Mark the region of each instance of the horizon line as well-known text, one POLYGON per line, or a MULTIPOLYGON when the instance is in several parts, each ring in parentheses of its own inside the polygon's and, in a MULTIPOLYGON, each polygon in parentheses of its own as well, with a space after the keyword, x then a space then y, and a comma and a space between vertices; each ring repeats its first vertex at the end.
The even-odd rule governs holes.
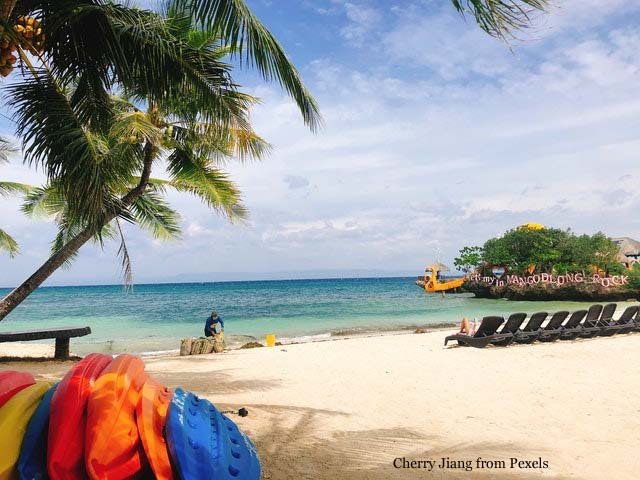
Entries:
MULTIPOLYGON (((131 287, 153 285, 175 285, 198 284, 229 283, 246 283, 269 282, 287 281, 334 280, 364 280, 387 279, 414 278, 413 276, 405 275, 390 275, 388 276, 368 276, 352 277, 348 276, 332 277, 321 277, 281 278, 244 280, 216 280, 200 281, 196 280, 190 281, 165 281, 149 282, 133 283, 131 287)), ((38 290, 46 288, 94 287, 120 287, 127 288, 123 283, 97 283, 95 284, 76 284, 54 285, 46 285, 38 287, 38 290)), ((0 286, 0 289, 6 289, 10 290, 16 288, 16 286, 0 286)))

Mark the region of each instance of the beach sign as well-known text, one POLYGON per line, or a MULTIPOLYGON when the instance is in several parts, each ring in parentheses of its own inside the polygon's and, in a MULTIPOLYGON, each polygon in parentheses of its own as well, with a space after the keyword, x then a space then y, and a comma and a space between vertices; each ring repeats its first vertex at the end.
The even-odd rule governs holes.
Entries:
POLYGON ((580 273, 573 273, 561 275, 555 275, 544 273, 527 276, 507 275, 503 278, 497 278, 493 276, 487 276, 475 275, 470 277, 471 281, 497 286, 518 285, 522 286, 527 285, 548 284, 557 286, 561 286, 567 284, 597 284, 605 288, 625 286, 629 284, 629 280, 627 275, 616 275, 608 277, 595 274, 590 276, 580 273))
POLYGON ((492 272, 494 276, 500 278, 505 273, 505 269, 504 267, 500 267, 496 266, 492 268, 492 272))

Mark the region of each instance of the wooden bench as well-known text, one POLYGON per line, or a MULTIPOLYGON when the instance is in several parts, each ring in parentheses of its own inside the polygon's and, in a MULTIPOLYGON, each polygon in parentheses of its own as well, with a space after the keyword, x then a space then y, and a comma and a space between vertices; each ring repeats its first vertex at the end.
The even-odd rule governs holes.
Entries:
POLYGON ((0 332, 0 343, 5 342, 12 342, 29 341, 55 338, 55 351, 54 358, 60 360, 65 360, 69 358, 70 337, 79 337, 87 335, 91 333, 91 328, 87 326, 86 327, 60 328, 56 328, 45 330, 13 332, 0 332))

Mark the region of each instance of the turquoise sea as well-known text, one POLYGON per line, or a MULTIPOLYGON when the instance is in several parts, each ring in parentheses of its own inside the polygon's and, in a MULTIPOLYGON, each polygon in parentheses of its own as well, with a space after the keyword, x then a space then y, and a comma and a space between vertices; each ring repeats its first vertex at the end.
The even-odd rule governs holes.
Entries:
MULTIPOLYGON (((227 343, 232 347, 253 339, 263 340, 266 333, 275 333, 280 341, 309 341, 386 330, 396 330, 456 323, 464 316, 477 317, 492 314, 506 314, 518 311, 531 312, 543 310, 550 312, 563 309, 572 310, 585 305, 577 302, 522 302, 476 299, 467 294, 449 294, 444 296, 426 293, 414 284, 414 278, 373 278, 369 279, 340 279, 163 284, 136 285, 132 291, 126 293, 121 286, 48 287, 39 289, 0 323, 0 331, 14 331, 63 326, 91 326, 93 333, 89 336, 72 340, 72 350, 80 354, 96 351, 114 353, 128 351, 137 353, 178 350, 181 337, 202 335, 204 321, 213 308, 224 317, 227 343)), ((0 296, 6 295, 10 289, 0 289, 0 296)))

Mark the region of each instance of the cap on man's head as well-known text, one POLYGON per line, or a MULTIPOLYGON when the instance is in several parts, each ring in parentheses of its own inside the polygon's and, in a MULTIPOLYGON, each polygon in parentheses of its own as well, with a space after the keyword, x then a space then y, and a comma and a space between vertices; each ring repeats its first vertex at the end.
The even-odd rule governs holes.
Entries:
POLYGON ((217 311, 212 311, 211 313, 211 317, 214 319, 218 317, 217 311))

